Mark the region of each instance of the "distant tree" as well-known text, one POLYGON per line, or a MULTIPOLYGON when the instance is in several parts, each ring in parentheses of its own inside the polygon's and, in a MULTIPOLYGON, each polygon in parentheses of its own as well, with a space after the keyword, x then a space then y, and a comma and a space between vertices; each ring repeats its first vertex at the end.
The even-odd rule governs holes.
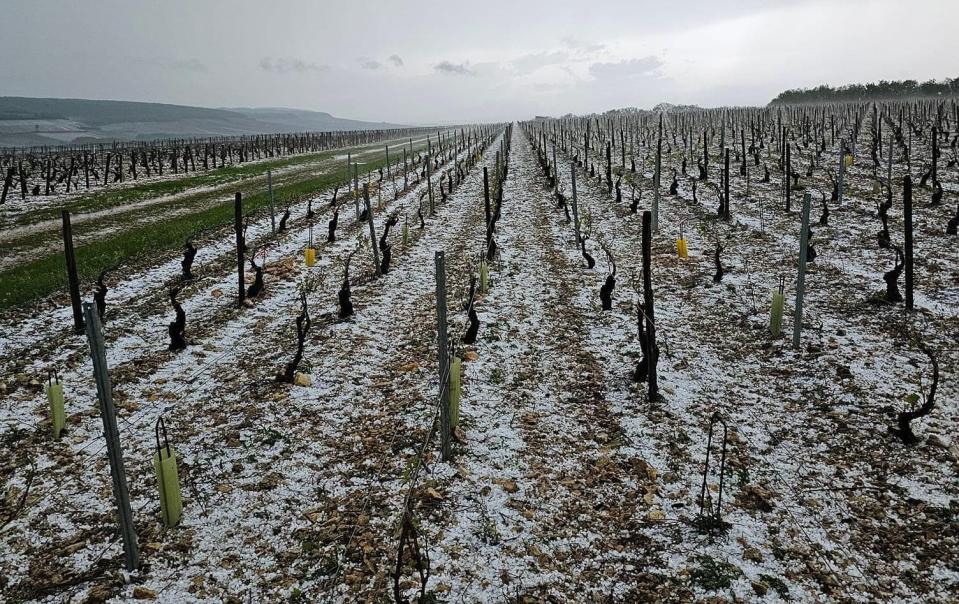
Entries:
POLYGON ((882 80, 876 83, 850 84, 834 87, 824 84, 811 88, 801 88, 785 90, 775 97, 770 104, 831 102, 888 99, 908 97, 934 97, 959 95, 959 77, 940 80, 931 79, 921 83, 915 80, 892 81, 882 80))

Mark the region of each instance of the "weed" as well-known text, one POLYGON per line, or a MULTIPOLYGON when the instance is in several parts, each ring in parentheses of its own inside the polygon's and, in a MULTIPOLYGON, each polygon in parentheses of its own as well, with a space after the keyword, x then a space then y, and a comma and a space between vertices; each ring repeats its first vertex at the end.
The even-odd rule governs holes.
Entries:
POLYGON ((742 575, 741 571, 735 566, 729 563, 717 560, 708 556, 699 556, 697 560, 699 565, 691 570, 690 575, 692 582, 707 591, 715 591, 729 588, 733 580, 742 575))
POLYGON ((788 588, 783 580, 775 576, 764 574, 760 574, 759 579, 778 593, 780 597, 786 600, 790 600, 790 596, 788 588))

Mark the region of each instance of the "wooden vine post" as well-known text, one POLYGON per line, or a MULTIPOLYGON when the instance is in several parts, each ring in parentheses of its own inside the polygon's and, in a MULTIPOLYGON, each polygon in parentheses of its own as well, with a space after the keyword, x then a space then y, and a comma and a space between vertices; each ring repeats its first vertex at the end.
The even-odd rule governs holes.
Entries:
POLYGON ((392 176, 390 160, 389 155, 389 147, 387 144, 385 147, 385 153, 387 172, 387 178, 392 182, 392 176))
POLYGON ((451 421, 449 405, 449 358, 447 324, 447 310, 445 260, 443 251, 435 251, 435 258, 437 327, 438 370, 439 380, 440 428, 442 456, 442 461, 448 461, 452 458, 451 437, 451 421))
POLYGON ((906 174, 903 180, 903 205, 904 227, 905 285, 905 307, 911 311, 914 307, 914 298, 913 294, 914 276, 913 233, 912 190, 912 183, 910 175, 906 174))
POLYGON ((483 171, 484 193, 485 227, 486 226, 487 239, 489 238, 490 234, 491 213, 490 196, 489 187, 488 170, 486 166, 484 166, 483 171))
POLYGON ((376 276, 381 277, 381 270, 378 247, 376 237, 374 225, 373 214, 369 198, 368 183, 363 183, 363 195, 369 229, 376 276))
POLYGON ((355 209, 355 216, 356 220, 360 219, 361 211, 360 213, 359 194, 358 171, 358 164, 354 162, 353 167, 353 193, 355 209))
MULTIPOLYGON (((12 185, 12 181, 15 170, 13 166, 9 166, 7 170, 3 185, 2 194, 0 194, 0 205, 6 202, 7 195, 12 185)), ((69 191, 69 185, 70 179, 67 180, 68 186, 68 193, 69 191)))
POLYGON ((724 175, 723 212, 722 219, 728 221, 730 220, 730 172, 730 149, 726 147, 724 157, 724 175))
POLYGON ((930 176, 933 183, 938 182, 938 165, 939 151, 938 144, 939 132, 938 128, 933 127, 932 132, 932 152, 930 176))
POLYGON ((784 132, 783 138, 785 149, 785 158, 783 170, 783 193, 785 197, 785 210, 787 213, 791 212, 791 190, 792 190, 790 181, 791 177, 791 148, 786 137, 786 133, 784 132))
POLYGON ((805 278, 807 258, 811 193, 805 192, 803 199, 801 221, 800 246, 798 262, 798 272, 794 323, 793 346, 797 350, 800 346, 801 324, 802 324, 805 278))
POLYGON ((894 138, 894 134, 890 133, 889 142, 887 164, 887 202, 889 207, 891 207, 893 202, 892 181, 893 148, 894 138))
POLYGON ((72 228, 69 211, 64 209, 62 212, 63 232, 64 250, 74 322, 74 329, 76 333, 82 333, 84 329, 84 322, 79 289, 79 283, 72 237, 72 228))
POLYGON ((746 177, 747 175, 746 158, 745 131, 742 127, 740 131, 741 137, 741 154, 740 177, 746 177))
POLYGON ((708 180, 708 162, 709 158, 708 149, 708 131, 704 128, 703 135, 703 165, 704 173, 706 176, 706 180, 708 180))
POLYGON ((652 206, 652 230, 658 233, 658 225, 661 179, 662 136, 663 124, 663 116, 660 114, 656 156, 655 172, 654 177, 654 196, 652 206))
POLYGON ((648 361, 647 365, 648 375, 648 397, 650 402, 654 401, 658 394, 657 368, 658 356, 658 347, 656 343, 656 331, 653 292, 651 282, 651 252, 652 214, 649 210, 643 212, 642 231, 642 266, 643 272, 644 306, 643 311, 646 317, 647 355, 648 361))
POLYGON ((558 190, 558 165, 556 157, 556 146, 554 141, 552 145, 553 173, 553 190, 554 196, 558 190))
POLYGON ((840 159, 838 168, 837 185, 837 202, 841 207, 843 200, 843 194, 845 171, 846 151, 846 144, 844 138, 840 142, 840 159))
POLYGON ((576 183, 576 166, 574 161, 571 165, 572 199, 572 204, 574 223, 574 227, 577 245, 581 245, 580 223, 578 216, 577 190, 576 183))
POLYGON ((274 236, 276 234, 276 230, 275 207, 273 190, 272 185, 272 179, 271 170, 268 170, 267 176, 268 182, 268 191, 270 208, 271 220, 271 231, 274 236))
POLYGON ((240 192, 235 192, 234 215, 234 221, 237 259, 238 281, 238 307, 242 307, 245 300, 244 265, 244 247, 242 205, 242 196, 240 192))
POLYGON ((432 157, 431 155, 426 158, 426 168, 427 184, 429 203, 430 213, 431 217, 435 212, 434 207, 433 188, 432 190, 431 171, 432 157))
POLYGON ((107 362, 104 341, 98 314, 94 304, 87 301, 83 306, 83 312, 86 319, 86 332, 91 351, 96 387, 104 429, 108 459, 110 463, 114 494, 124 548, 126 570, 132 571, 139 567, 139 556, 136 530, 134 526, 118 429, 114 404, 112 398, 112 387, 107 362))
POLYGON ((607 141, 606 146, 606 181, 609 194, 612 194, 613 188, 612 174, 611 163, 611 145, 609 141, 607 141))

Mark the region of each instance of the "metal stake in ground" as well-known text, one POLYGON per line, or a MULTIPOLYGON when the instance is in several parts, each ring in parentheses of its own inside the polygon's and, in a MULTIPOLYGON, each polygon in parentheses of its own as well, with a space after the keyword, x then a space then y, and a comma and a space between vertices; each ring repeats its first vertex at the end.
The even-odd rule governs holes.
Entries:
POLYGON ((235 206, 234 219, 237 259, 238 281, 238 307, 242 307, 245 299, 244 266, 244 247, 242 205, 242 196, 240 192, 236 192, 235 197, 235 206))
POLYGON ((554 196, 558 189, 558 165, 556 157, 556 145, 554 141, 552 147, 553 171, 553 190, 554 196))
POLYGON ((800 240, 800 247, 798 263, 798 271, 793 340, 793 347, 798 349, 800 345, 800 339, 803 309, 805 276, 806 270, 806 263, 808 244, 809 221, 811 194, 806 192, 803 198, 800 240))
POLYGON ((642 221, 642 259, 644 298, 643 311, 646 317, 648 388, 648 398, 651 403, 655 401, 658 394, 657 366, 658 360, 658 347, 656 343, 656 333, 654 301, 651 279, 651 245, 652 215, 650 211, 644 211, 642 221))
POLYGON ((888 184, 887 202, 890 208, 892 205, 893 200, 892 177, 893 151, 894 134, 891 131, 889 138, 887 172, 887 186, 888 184))
POLYGON ((723 197, 723 203, 722 220, 729 221, 731 217, 730 212, 730 178, 729 174, 730 160, 730 149, 726 147, 724 155, 724 180, 723 184, 724 188, 723 197))
POLYGON ((276 231, 275 210, 274 199, 272 184, 271 170, 268 170, 268 190, 270 207, 271 217, 271 226, 272 234, 275 235, 276 231))
POLYGON ((905 307, 911 311, 914 307, 914 294, 913 296, 914 274, 913 234, 912 187, 912 183, 910 175, 906 174, 903 180, 903 205, 904 227, 904 258, 905 280, 905 307))
POLYGON ((430 213, 431 217, 435 213, 434 206, 432 185, 431 178, 431 171, 432 157, 428 156, 426 159, 426 167, 427 183, 430 213))
POLYGON ((62 213, 63 229, 64 250, 74 321, 74 329, 76 333, 82 333, 84 329, 84 321, 81 306, 81 302, 79 288, 79 281, 77 271, 72 236, 72 229, 69 211, 63 209, 62 213))
POLYGON ((369 198, 368 183, 364 183, 363 188, 363 194, 367 217, 369 227, 375 267, 375 273, 377 277, 381 276, 381 272, 378 249, 374 225, 373 214, 369 198))
POLYGON ((489 240, 490 234, 491 211, 489 187, 488 170, 485 165, 483 169, 484 191, 484 205, 485 215, 486 233, 487 241, 489 240))
POLYGON ((840 157, 837 180, 837 202, 841 207, 843 200, 844 177, 845 173, 845 162, 846 152, 845 154, 846 144, 844 139, 840 141, 840 157))
POLYGON ((436 251, 435 256, 437 327, 438 367, 439 381, 440 413, 440 425, 442 456, 442 461, 448 461, 452 458, 450 431, 451 433, 451 422, 449 404, 448 375, 449 366, 447 324, 447 306, 444 251, 436 251))
POLYGON ((351 179, 352 165, 351 153, 348 152, 347 163, 347 182, 348 188, 347 193, 352 194, 355 201, 356 195, 353 190, 352 177, 351 179))
POLYGON ((112 396, 112 388, 107 365, 104 341, 98 314, 94 304, 88 302, 83 304, 83 312, 86 323, 86 331, 91 350, 95 379, 106 441, 108 458, 110 463, 114 494, 118 510, 121 535, 123 540, 125 556, 125 566, 128 571, 134 570, 139 566, 137 538, 132 516, 121 449, 112 396))
POLYGON ((659 203, 660 199, 661 175, 662 141, 662 133, 663 127, 662 114, 660 116, 656 158, 654 180, 654 196, 652 206, 652 232, 658 232, 659 203))
POLYGON ((355 216, 356 220, 359 220, 361 212, 360 211, 359 197, 358 170, 358 164, 354 162, 353 167, 353 190, 355 210, 355 216))
POLYGON ((576 167, 575 162, 571 162, 572 201, 572 205, 574 221, 574 227, 577 245, 581 245, 580 224, 578 216, 577 191, 576 182, 576 167))

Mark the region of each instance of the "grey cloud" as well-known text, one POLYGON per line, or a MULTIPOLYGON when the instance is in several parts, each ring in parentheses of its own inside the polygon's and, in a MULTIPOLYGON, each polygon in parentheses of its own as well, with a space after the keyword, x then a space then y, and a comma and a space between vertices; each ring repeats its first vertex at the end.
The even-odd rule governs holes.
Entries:
POLYGON ((187 71, 200 73, 204 73, 208 71, 207 65, 195 58, 189 59, 176 59, 165 57, 152 57, 144 59, 137 59, 138 62, 156 66, 166 69, 176 71, 187 71))
POLYGON ((600 43, 590 43, 579 39, 571 35, 568 35, 561 38, 561 42, 566 48, 587 53, 605 49, 605 45, 600 43))
POLYGON ((658 70, 663 64, 659 58, 653 55, 615 62, 598 62, 590 65, 589 72, 595 79, 618 79, 642 76, 655 76, 659 74, 658 70))
POLYGON ((470 68, 468 62, 456 64, 445 60, 433 66, 437 72, 450 75, 463 75, 474 76, 478 74, 475 70, 470 68))
POLYGON ((527 54, 513 60, 511 64, 514 70, 521 74, 525 74, 533 72, 542 67, 565 63, 568 59, 568 53, 563 51, 545 52, 527 54))
POLYGON ((319 72, 328 69, 327 66, 318 64, 314 62, 308 62, 301 59, 293 58, 283 58, 263 57, 259 63, 259 67, 263 70, 268 72, 281 74, 290 73, 296 73, 319 72))
POLYGON ((361 67, 365 69, 374 70, 380 69, 383 65, 379 61, 367 58, 361 58, 360 61, 361 67))
POLYGON ((186 60, 174 60, 168 64, 169 69, 199 72, 207 72, 208 70, 206 65, 197 59, 190 59, 186 60))
POLYGON ((399 67, 404 66, 404 62, 402 58, 396 54, 392 54, 388 59, 394 66, 399 67))

